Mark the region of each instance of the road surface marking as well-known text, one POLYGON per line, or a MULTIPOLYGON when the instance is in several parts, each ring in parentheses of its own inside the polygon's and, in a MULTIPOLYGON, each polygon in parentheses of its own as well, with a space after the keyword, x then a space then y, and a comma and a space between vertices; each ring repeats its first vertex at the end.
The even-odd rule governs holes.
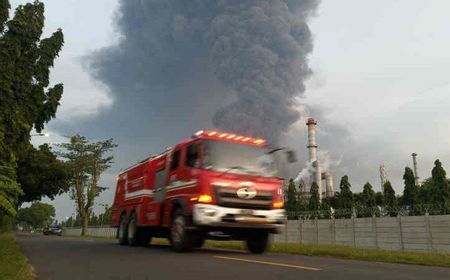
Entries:
POLYGON ((290 264, 278 263, 263 261, 247 259, 238 258, 221 256, 214 256, 214 258, 229 260, 239 261, 244 262, 259 264, 263 264, 275 266, 286 267, 298 269, 309 270, 314 271, 318 271, 322 270, 319 268, 304 266, 294 265, 290 264))

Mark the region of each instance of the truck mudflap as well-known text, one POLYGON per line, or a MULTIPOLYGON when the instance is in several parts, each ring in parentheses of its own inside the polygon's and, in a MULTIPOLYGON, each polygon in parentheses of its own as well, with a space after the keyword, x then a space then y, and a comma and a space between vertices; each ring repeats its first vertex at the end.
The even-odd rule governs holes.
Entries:
POLYGON ((285 210, 281 209, 265 210, 244 209, 224 207, 215 205, 201 204, 195 204, 193 210, 193 221, 195 226, 219 227, 246 228, 253 228, 268 229, 276 233, 283 225, 286 219, 285 210))

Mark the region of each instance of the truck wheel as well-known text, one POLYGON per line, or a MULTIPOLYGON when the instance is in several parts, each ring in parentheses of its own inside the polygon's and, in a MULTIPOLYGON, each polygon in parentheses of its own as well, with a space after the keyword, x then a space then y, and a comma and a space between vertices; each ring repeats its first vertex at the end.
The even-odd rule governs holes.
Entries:
POLYGON ((118 237, 118 241, 120 245, 126 245, 127 243, 127 223, 126 214, 122 214, 120 218, 119 226, 117 235, 118 237))
POLYGON ((269 236, 268 232, 262 231, 264 232, 255 232, 249 235, 247 238, 246 242, 248 250, 252 253, 256 254, 260 254, 266 251, 267 248, 269 243, 269 236))
POLYGON ((137 225, 137 217, 135 212, 133 212, 130 217, 128 222, 127 229, 127 240, 129 245, 134 246, 138 246, 140 242, 139 241, 143 242, 141 241, 139 237, 140 237, 140 231, 137 225))
POLYGON ((186 228, 189 224, 188 220, 183 214, 181 210, 176 210, 174 216, 170 232, 170 238, 172 247, 174 251, 179 252, 184 252, 188 251, 192 248, 192 244, 191 240, 190 235, 186 228))

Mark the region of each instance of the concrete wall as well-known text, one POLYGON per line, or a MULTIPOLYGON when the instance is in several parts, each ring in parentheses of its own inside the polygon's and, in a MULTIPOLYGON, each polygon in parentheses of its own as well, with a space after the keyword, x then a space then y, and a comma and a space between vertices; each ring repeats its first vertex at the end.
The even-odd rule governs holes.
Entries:
MULTIPOLYGON (((89 227, 87 233, 88 236, 105 237, 115 237, 116 235, 117 228, 107 227, 89 227)), ((81 235, 81 227, 76 227, 72 228, 65 228, 63 232, 64 235, 73 235, 77 236, 81 235)))
MULTIPOLYGON (((341 219, 331 220, 289 220, 285 226, 281 234, 274 235, 273 239, 275 243, 295 243, 318 244, 333 244, 350 246, 360 248, 375 248, 389 250, 419 252, 433 252, 450 254, 450 215, 432 216, 417 216, 341 219)), ((88 227, 88 234, 89 236, 115 237, 116 233, 116 228, 104 227, 88 227)), ((63 234, 70 235, 81 235, 81 228, 65 228, 63 234)))
POLYGON ((376 248, 388 250, 419 252, 423 252, 450 253, 450 215, 432 216, 414 216, 370 218, 336 219, 338 220, 292 220, 288 221, 282 233, 274 236, 274 243, 295 243, 318 244, 333 244, 350 246, 360 248, 376 248))

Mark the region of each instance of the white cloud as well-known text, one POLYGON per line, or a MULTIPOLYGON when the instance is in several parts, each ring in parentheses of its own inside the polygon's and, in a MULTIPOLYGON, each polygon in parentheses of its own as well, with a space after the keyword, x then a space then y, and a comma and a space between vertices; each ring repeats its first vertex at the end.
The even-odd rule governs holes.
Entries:
POLYGON ((56 62, 51 75, 51 81, 57 83, 62 82, 64 85, 64 93, 61 101, 61 105, 58 109, 57 116, 58 119, 65 122, 73 122, 94 117, 103 111, 111 107, 113 100, 108 94, 108 90, 106 86, 91 78, 83 69, 79 59, 68 55, 62 55, 56 62))

